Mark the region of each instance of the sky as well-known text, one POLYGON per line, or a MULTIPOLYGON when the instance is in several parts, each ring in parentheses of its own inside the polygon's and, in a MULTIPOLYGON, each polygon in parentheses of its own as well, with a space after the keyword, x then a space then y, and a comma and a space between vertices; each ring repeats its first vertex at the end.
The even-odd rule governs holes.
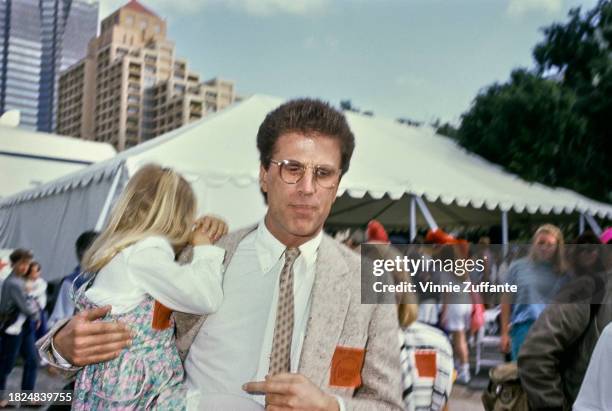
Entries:
MULTIPOLYGON (((458 124, 462 113, 468 110, 479 90, 495 82, 505 82, 515 67, 533 67, 532 48, 543 39, 541 28, 556 22, 566 21, 568 11, 577 5, 588 11, 597 0, 144 0, 140 2, 167 20, 168 37, 176 43, 176 56, 187 59, 191 70, 199 73, 202 79, 220 77, 235 81, 237 92, 242 95, 264 94, 287 98, 305 96, 318 97, 337 105, 342 100, 351 100, 354 107, 390 118, 404 117, 428 123, 438 119, 458 124)), ((100 17, 105 17, 128 0, 100 0, 100 17)))

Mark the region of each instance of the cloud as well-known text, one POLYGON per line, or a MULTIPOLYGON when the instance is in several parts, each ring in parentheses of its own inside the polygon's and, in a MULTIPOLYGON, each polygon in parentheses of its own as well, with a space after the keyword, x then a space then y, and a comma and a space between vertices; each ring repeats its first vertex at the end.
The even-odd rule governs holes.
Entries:
POLYGON ((563 7, 563 0, 509 0, 508 6, 506 11, 510 16, 517 17, 533 12, 543 11, 548 14, 557 14, 563 7))
MULTIPOLYGON (((158 14, 162 17, 184 15, 188 15, 199 12, 210 6, 219 6, 257 16, 269 16, 283 14, 303 16, 318 14, 326 10, 332 0, 140 0, 143 5, 158 14)), ((128 0, 100 0, 100 19, 104 18, 120 7, 128 2, 128 0)))

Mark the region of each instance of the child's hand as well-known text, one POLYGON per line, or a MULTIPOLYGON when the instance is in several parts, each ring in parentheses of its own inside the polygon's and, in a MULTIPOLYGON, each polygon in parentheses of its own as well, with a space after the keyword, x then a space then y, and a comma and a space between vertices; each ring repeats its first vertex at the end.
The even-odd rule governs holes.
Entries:
POLYGON ((196 219, 196 226, 192 238, 192 245, 201 245, 210 244, 217 241, 217 240, 228 232, 228 227, 224 220, 217 217, 209 216, 206 216, 196 219))

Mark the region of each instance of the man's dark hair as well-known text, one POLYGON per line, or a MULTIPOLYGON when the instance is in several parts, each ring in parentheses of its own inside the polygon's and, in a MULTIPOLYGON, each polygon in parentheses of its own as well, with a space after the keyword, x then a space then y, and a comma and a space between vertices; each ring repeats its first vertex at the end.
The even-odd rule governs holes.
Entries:
POLYGON ((84 254, 87 250, 95 240, 99 234, 98 232, 91 230, 83 232, 76 241, 75 246, 77 258, 80 264, 84 254))
POLYGON ((303 98, 288 101, 269 113, 260 126, 257 136, 257 147, 260 153, 260 162, 266 170, 269 168, 276 142, 280 136, 293 132, 297 132, 305 134, 322 135, 339 141, 341 152, 341 176, 348 172, 350 160, 355 146, 354 136, 351 131, 344 115, 327 103, 315 99, 303 98))
POLYGON ((22 249, 16 249, 11 253, 9 257, 11 264, 11 265, 15 265, 18 262, 24 259, 28 259, 32 260, 33 256, 32 252, 30 250, 22 249))

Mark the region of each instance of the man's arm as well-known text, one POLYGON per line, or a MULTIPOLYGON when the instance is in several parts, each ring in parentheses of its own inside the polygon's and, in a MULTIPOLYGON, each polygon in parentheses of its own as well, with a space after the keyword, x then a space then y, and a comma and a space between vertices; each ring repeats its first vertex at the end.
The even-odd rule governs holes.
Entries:
POLYGON ((8 293, 9 297, 15 304, 18 308, 20 312, 31 318, 36 319, 37 317, 38 311, 34 305, 29 303, 27 300, 25 292, 18 284, 14 283, 9 283, 8 286, 9 286, 8 293))
POLYGON ((37 342, 42 356, 55 366, 66 369, 67 367, 60 365, 56 359, 57 353, 74 367, 73 370, 86 365, 112 360, 118 356, 122 350, 130 345, 132 336, 127 325, 117 322, 95 321, 104 317, 111 310, 110 305, 80 312, 64 323, 59 323, 46 335, 37 342), (57 350, 54 356, 53 349, 57 350))
POLYGON ((563 409, 565 401, 561 376, 560 359, 567 354, 566 350, 582 335, 589 324, 590 312, 590 303, 577 303, 575 304, 550 304, 533 325, 521 348, 518 359, 518 370, 522 385, 528 396, 530 405, 534 410, 547 409, 563 409))
POLYGON ((362 386, 357 389, 353 397, 343 397, 347 411, 359 411, 380 410, 402 411, 400 356, 400 345, 397 337, 399 328, 395 304, 380 304, 374 308, 368 332, 368 339, 364 364, 362 370, 362 386))

